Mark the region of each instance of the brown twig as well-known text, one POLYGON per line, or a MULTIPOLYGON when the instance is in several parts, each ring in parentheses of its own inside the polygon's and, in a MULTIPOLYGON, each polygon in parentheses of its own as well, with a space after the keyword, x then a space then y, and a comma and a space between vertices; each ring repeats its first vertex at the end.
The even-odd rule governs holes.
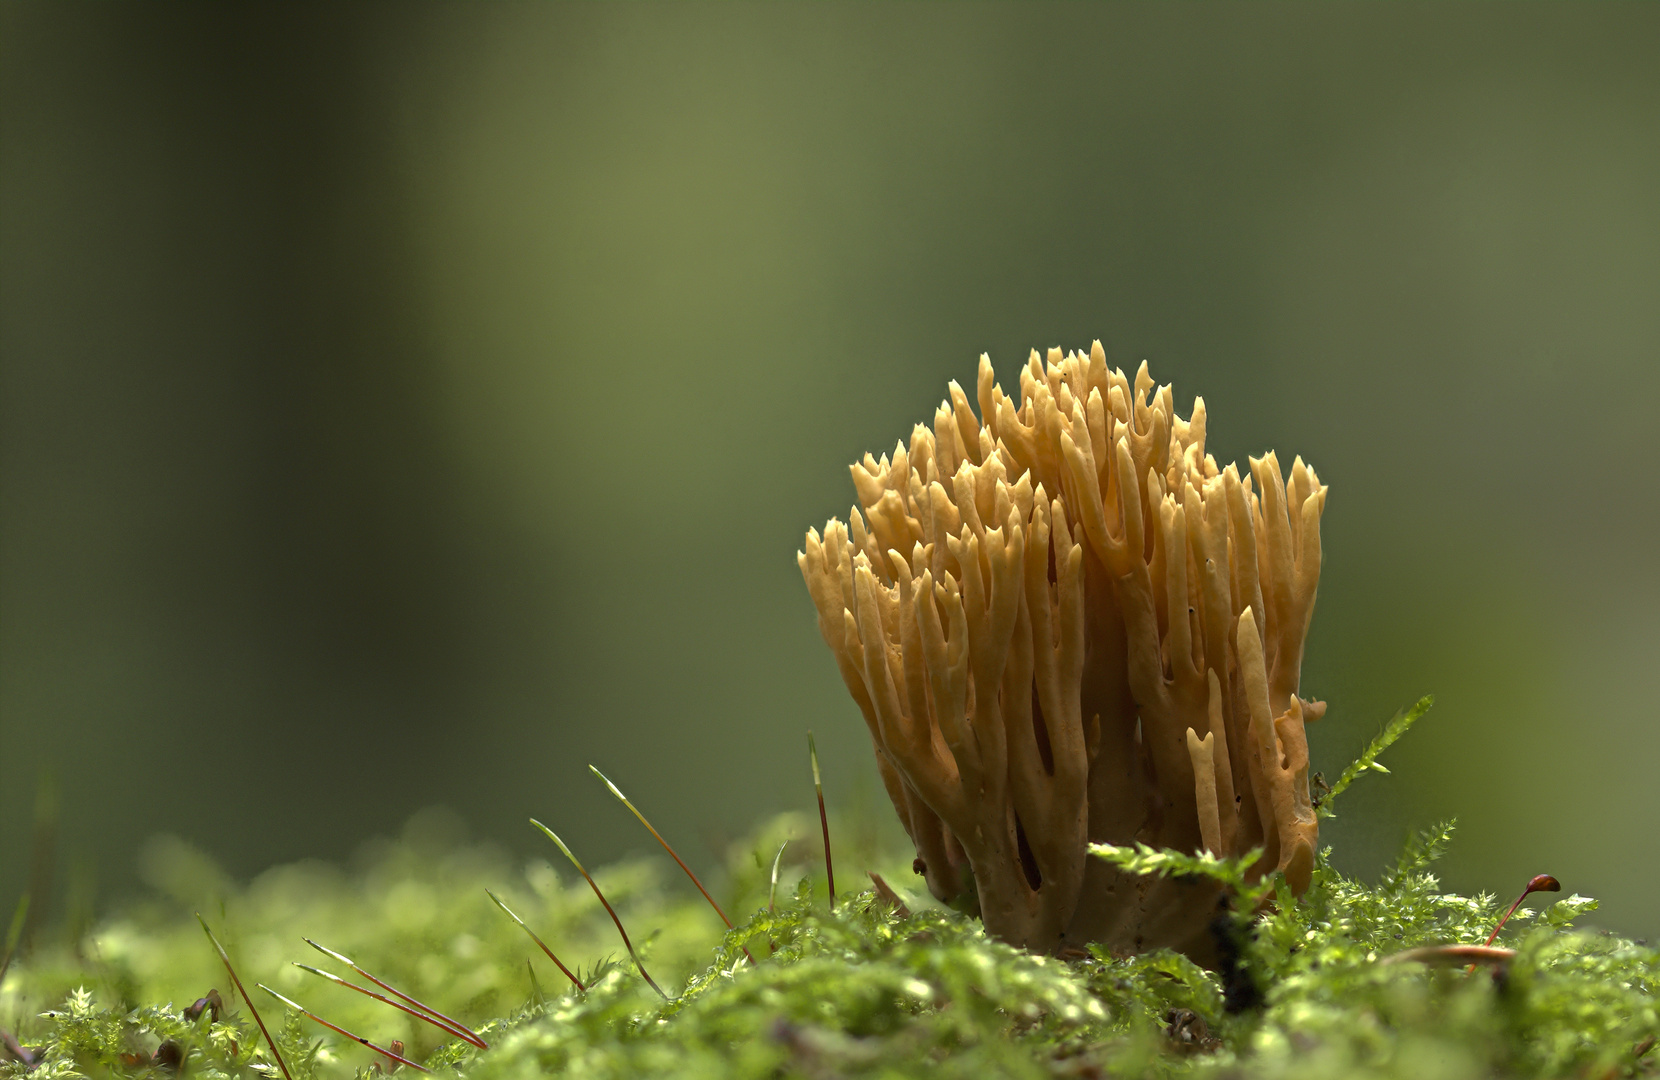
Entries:
POLYGON ((399 999, 432 1016, 452 1027, 471 1036, 468 1040, 476 1045, 483 1045, 483 1041, 469 1027, 389 985, 357 965, 349 957, 322 946, 309 938, 301 939, 320 952, 349 967, 355 972, 399 999))
POLYGON ((606 899, 594 880, 564 842, 551 829, 532 817, 529 822, 552 840, 586 880, 613 921, 629 954, 641 976, 666 1001, 671 999, 648 974, 635 951, 619 917, 606 899))
POLYGON ((1426 964, 1471 962, 1505 963, 1517 955, 1513 949, 1483 945, 1448 944, 1415 948, 1392 954, 1384 958, 1380 963, 1387 964, 1406 962, 1421 962, 1426 964))
POLYGON ((878 873, 871 871, 866 871, 874 886, 876 898, 888 907, 898 918, 905 919, 909 918, 912 913, 901 897, 892 888, 878 873))
POLYGON ((0 1029, 0 1049, 24 1064, 27 1069, 32 1070, 36 1064, 35 1056, 20 1044, 13 1035, 4 1029, 0 1029))
POLYGON ((480 1038, 468 1031, 439 1020, 435 1016, 425 1013, 328 972, 310 965, 294 962, 293 966, 370 997, 405 1012, 481 1049, 488 1049, 488 1045, 480 1038))
POLYGON ((386 1048, 381 1047, 374 1043, 320 1017, 263 984, 255 984, 289 1007, 316 1022, 373 1050, 402 1065, 408 1065, 417 1070, 427 1074, 430 1070, 386 1048))
POLYGON ((523 929, 579 991, 584 991, 586 988, 576 975, 572 973, 534 931, 498 897, 487 888, 487 895, 515 922, 523 929))
POLYGON ((279 1066, 286 1080, 293 1079, 274 1041, 236 973, 224 948, 217 940, 203 917, 197 912, 197 917, 205 933, 218 954, 238 991, 247 1005, 279 1066))
MULTIPOLYGON (((1637 1062, 1649 1052, 1656 1044, 1657 1039, 1656 1035, 1650 1034, 1638 1042, 1633 1048, 1631 1058, 1632 1063, 1637 1062)), ((1623 1069, 1622 1063, 1616 1062, 1599 1074, 1598 1080, 1613 1080, 1622 1075, 1623 1069)))

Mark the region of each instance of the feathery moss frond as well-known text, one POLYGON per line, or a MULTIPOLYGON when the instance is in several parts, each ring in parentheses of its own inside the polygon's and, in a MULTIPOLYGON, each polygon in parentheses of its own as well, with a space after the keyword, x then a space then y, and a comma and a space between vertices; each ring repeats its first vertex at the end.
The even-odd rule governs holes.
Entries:
POLYGON ((1434 704, 1434 695, 1425 695, 1409 709, 1396 714, 1369 744, 1358 758, 1347 767, 1322 798, 1317 812, 1322 819, 1335 817, 1330 804, 1362 773, 1369 770, 1384 773, 1390 771, 1377 762, 1378 757, 1404 735, 1434 704))

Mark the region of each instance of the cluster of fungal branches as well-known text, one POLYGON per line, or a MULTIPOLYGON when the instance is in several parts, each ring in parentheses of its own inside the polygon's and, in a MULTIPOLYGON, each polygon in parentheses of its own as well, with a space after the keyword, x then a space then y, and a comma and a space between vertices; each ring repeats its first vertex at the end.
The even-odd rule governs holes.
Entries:
POLYGON ((1132 381, 1108 366, 1098 341, 1088 354, 1034 353, 1021 372, 1018 404, 996 384, 988 358, 979 361, 978 416, 960 387, 890 455, 851 466, 860 504, 807 536, 798 562, 817 608, 820 629, 869 728, 881 774, 934 896, 978 911, 989 931, 1014 944, 1059 953, 1096 941, 1127 953, 1166 945, 1206 956, 1218 889, 1205 881, 1139 878, 1085 854, 1089 843, 1130 844, 1233 857, 1261 848, 1254 873, 1281 871, 1298 895, 1308 886, 1318 838, 1304 729, 1325 707, 1298 697, 1301 661, 1320 571, 1319 523, 1327 490, 1299 457, 1286 478, 1274 453, 1222 468, 1205 449, 1207 413, 1201 397, 1186 420, 1176 415, 1170 386, 1154 387, 1144 363, 1132 381))

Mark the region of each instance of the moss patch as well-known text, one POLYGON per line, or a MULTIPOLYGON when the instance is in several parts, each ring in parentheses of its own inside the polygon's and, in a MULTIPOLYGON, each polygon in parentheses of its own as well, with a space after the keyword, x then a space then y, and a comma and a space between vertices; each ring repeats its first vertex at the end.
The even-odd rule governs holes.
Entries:
MULTIPOLYGON (((229 950, 297 1080, 379 1071, 373 1052, 305 1021, 253 986, 260 981, 381 1046, 400 1039, 412 1060, 478 1080, 560 1074, 589 1077, 1070 1077, 1168 1075, 1402 1077, 1540 1076, 1611 1077, 1660 1074, 1660 1053, 1647 1053, 1659 1029, 1660 952, 1642 944, 1575 926, 1597 904, 1579 895, 1518 912, 1496 941, 1515 955, 1476 968, 1390 959, 1410 948, 1484 942, 1504 907, 1494 897, 1445 894, 1432 870, 1454 831, 1451 822, 1421 832, 1374 885, 1340 875, 1322 852, 1306 895, 1295 903, 1279 879, 1251 883, 1240 861, 1123 848, 1096 852, 1138 872, 1207 875, 1228 885, 1233 903, 1214 924, 1228 962, 1213 973, 1168 950, 1139 956, 1034 957, 989 939, 976 921, 901 889, 900 908, 868 891, 826 902, 809 820, 784 816, 731 850, 722 900, 728 911, 749 913, 732 932, 658 861, 618 864, 596 874, 671 1001, 644 986, 586 884, 540 860, 518 867, 490 849, 458 843, 428 817, 368 853, 353 873, 311 863, 280 867, 239 888, 179 844, 156 848, 158 895, 70 942, 36 950, 0 985, 0 1021, 32 1060, 0 1062, 0 1080, 88 1077, 276 1077, 275 1066, 191 913, 200 909, 229 950), (352 975, 304 946, 302 934, 347 954, 383 979, 477 1029, 492 1046, 483 1052, 373 1000, 298 970, 296 960, 352 975), (588 984, 578 992, 484 893, 498 893, 588 984), (215 987, 228 1009, 187 1018, 188 1005, 215 987), (774 891, 774 855, 786 835, 803 838, 789 847, 774 891)), ((906 882, 905 858, 868 849, 851 861, 906 882)))

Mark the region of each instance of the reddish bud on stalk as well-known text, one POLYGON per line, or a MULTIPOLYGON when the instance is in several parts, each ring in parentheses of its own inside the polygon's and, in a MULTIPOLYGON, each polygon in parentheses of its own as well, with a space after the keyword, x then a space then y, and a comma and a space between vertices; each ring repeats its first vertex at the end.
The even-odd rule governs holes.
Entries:
POLYGON ((1501 918, 1484 944, 1491 945, 1504 925, 1528 895, 1537 892, 1561 892, 1561 885, 1557 879, 1550 875, 1541 874, 1532 878, 1526 887, 1501 918))

